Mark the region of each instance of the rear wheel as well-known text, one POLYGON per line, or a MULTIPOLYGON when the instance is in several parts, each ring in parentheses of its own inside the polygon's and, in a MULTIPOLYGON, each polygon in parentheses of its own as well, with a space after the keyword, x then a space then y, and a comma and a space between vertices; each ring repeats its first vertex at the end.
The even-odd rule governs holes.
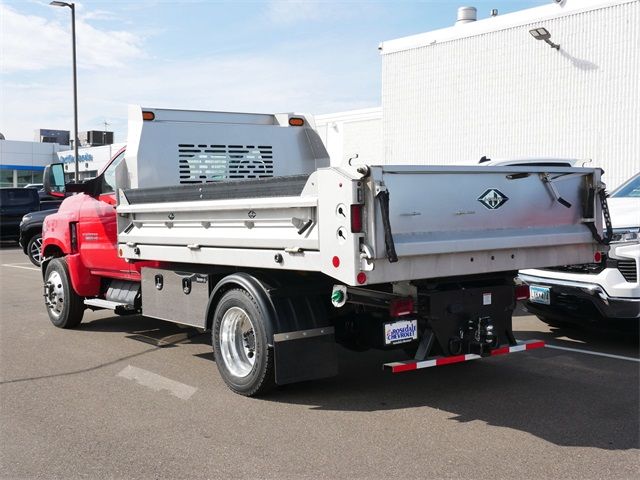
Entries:
POLYGON ((83 298, 73 290, 69 277, 67 263, 65 257, 52 259, 47 266, 45 274, 45 302, 50 320, 57 327, 66 329, 75 327, 79 325, 82 319, 84 311, 84 307, 83 298))
POLYGON ((27 245, 27 255, 30 261, 36 266, 40 267, 41 263, 42 233, 37 233, 30 239, 27 245))
POLYGON ((263 394, 272 389, 275 385, 273 350, 269 347, 264 324, 266 320, 252 295, 247 291, 240 289, 233 289, 223 295, 217 305, 214 316, 212 332, 212 342, 217 365, 223 379, 231 390, 241 395, 252 396, 263 394))

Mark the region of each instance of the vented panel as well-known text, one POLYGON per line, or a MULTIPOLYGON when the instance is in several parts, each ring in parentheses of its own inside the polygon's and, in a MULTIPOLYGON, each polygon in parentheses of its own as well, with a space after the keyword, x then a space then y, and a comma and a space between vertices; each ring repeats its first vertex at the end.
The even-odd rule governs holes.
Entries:
POLYGON ((635 260, 629 259, 631 260, 618 260, 617 267, 627 282, 634 283, 638 282, 638 274, 635 260))
POLYGON ((179 184, 188 184, 209 183, 229 179, 245 179, 268 178, 273 177, 273 147, 266 145, 232 145, 178 144, 179 166, 179 184))

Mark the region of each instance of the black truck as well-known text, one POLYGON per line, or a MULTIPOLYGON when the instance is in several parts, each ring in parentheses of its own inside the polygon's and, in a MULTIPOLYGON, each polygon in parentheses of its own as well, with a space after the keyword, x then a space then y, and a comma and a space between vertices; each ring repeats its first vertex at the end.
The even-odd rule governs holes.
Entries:
POLYGON ((18 241, 31 262, 36 266, 40 266, 40 252, 42 225, 45 217, 50 214, 55 213, 61 204, 61 199, 55 199, 48 196, 44 196, 35 188, 9 188, 0 188, 0 240, 13 242, 18 241))
POLYGON ((40 210, 40 198, 36 189, 28 188, 0 188, 0 240, 5 241, 18 241, 19 237, 19 225, 24 215, 28 213, 40 210))

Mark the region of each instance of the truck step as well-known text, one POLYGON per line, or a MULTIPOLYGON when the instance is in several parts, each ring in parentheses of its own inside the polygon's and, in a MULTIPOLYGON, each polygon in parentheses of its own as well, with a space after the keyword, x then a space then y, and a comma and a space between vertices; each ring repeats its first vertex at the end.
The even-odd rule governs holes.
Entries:
MULTIPOLYGON (((409 361, 393 362, 384 364, 383 368, 389 370, 393 373, 397 373, 425 368, 433 367, 473 360, 483 358, 479 355, 475 354, 466 354, 444 357, 441 356, 429 358, 423 361, 407 360, 409 361)), ((499 347, 491 351, 491 356, 494 356, 541 348, 545 346, 545 342, 538 340, 530 340, 519 342, 514 346, 499 347)))
POLYGON ((137 312, 134 305, 113 301, 96 298, 89 298, 84 300, 84 305, 91 307, 96 307, 96 308, 112 310, 118 314, 133 313, 137 312))

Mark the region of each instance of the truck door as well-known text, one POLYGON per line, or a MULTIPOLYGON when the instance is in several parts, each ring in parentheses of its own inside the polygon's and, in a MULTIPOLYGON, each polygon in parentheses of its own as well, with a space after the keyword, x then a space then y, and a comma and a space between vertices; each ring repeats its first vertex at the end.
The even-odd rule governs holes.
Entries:
POLYGON ((88 196, 82 204, 77 230, 78 243, 84 264, 95 274, 118 278, 126 278, 130 273, 130 265, 117 255, 117 232, 115 170, 124 157, 124 150, 113 158, 109 165, 97 179, 100 183, 98 196, 88 196))

